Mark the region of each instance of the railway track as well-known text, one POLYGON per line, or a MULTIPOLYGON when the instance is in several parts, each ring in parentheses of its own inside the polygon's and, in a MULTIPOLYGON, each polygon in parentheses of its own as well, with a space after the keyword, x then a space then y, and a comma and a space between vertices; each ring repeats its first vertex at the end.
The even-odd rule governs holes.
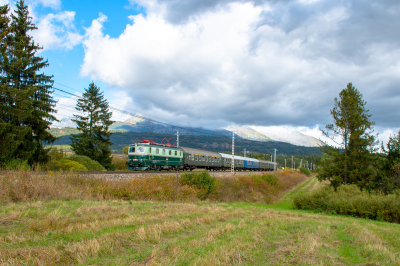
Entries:
MULTIPOLYGON (((165 174, 171 174, 192 173, 199 173, 202 171, 78 171, 77 173, 89 175, 96 174, 108 175, 119 174, 158 174, 156 175, 165 174)), ((235 171, 235 173, 259 173, 268 172, 270 171, 235 171)), ((229 174, 230 170, 228 171, 210 171, 210 173, 224 173, 229 174)))

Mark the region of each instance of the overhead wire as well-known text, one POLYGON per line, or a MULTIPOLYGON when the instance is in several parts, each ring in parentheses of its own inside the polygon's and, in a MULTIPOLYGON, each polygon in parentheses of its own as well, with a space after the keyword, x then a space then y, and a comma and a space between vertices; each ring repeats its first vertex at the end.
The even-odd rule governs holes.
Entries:
MULTIPOLYGON (((210 133, 206 132, 192 129, 183 127, 182 126, 178 126, 171 124, 155 120, 156 119, 149 118, 141 115, 135 114, 109 105, 109 108, 116 111, 132 116, 144 119, 145 120, 164 125, 180 129, 193 132, 199 133, 205 135, 215 135, 225 138, 225 137, 219 134, 214 133, 216 132, 210 133)), ((72 93, 65 90, 59 88, 53 87, 53 89, 60 91, 69 95, 71 95, 75 97, 82 98, 72 93)))

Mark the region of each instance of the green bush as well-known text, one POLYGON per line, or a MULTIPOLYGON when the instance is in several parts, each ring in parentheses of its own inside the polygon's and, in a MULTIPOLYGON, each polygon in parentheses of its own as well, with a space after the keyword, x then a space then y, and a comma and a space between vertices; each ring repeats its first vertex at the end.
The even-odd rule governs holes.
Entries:
POLYGON ((70 160, 66 159, 61 159, 63 160, 54 160, 49 162, 44 166, 44 170, 49 171, 87 171, 87 168, 83 165, 75 161, 70 160))
POLYGON ((212 193, 216 190, 217 186, 215 177, 210 176, 209 172, 207 171, 203 171, 205 172, 197 173, 185 173, 181 175, 180 181, 181 185, 195 186, 196 188, 200 190, 198 194, 198 197, 203 200, 205 199, 212 193))
POLYGON ((81 155, 71 155, 66 158, 69 160, 74 161, 80 163, 80 164, 85 166, 88 171, 105 171, 105 168, 99 163, 98 162, 91 159, 87 156, 81 155))
POLYGON ((31 168, 28 163, 27 160, 16 159, 12 159, 4 163, 2 167, 5 170, 22 171, 27 171, 31 169, 31 168))
POLYGON ((49 150, 48 154, 50 157, 51 162, 53 159, 54 161, 63 159, 64 158, 64 154, 62 150, 60 149, 59 151, 58 149, 53 147, 49 150))
POLYGON ((127 158, 125 159, 115 156, 113 156, 112 162, 114 169, 115 170, 126 171, 128 170, 128 166, 127 166, 126 162, 128 162, 128 160, 127 158))
POLYGON ((123 148, 123 152, 121 152, 125 155, 128 155, 129 147, 130 146, 126 146, 123 148))
POLYGON ((343 185, 338 187, 336 192, 332 187, 326 186, 308 193, 297 195, 294 199, 293 204, 295 208, 313 210, 344 215, 349 215, 364 218, 400 223, 400 196, 395 194, 390 195, 386 195, 379 193, 369 193, 366 191, 361 191, 357 185, 343 185))
POLYGON ((278 177, 274 174, 265 174, 267 175, 263 174, 265 175, 261 175, 261 179, 268 183, 268 184, 276 186, 274 185, 276 185, 280 182, 279 181, 278 177))
POLYGON ((311 173, 310 173, 309 169, 308 169, 304 167, 301 167, 299 168, 300 172, 301 172, 306 175, 309 176, 310 176, 311 173))

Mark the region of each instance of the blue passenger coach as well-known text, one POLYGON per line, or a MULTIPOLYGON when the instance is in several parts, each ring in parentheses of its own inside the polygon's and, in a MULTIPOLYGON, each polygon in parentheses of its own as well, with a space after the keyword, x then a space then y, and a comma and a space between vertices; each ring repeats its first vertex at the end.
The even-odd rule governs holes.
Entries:
POLYGON ((245 157, 244 162, 244 168, 247 169, 251 170, 255 170, 259 168, 259 160, 251 158, 249 158, 245 157))

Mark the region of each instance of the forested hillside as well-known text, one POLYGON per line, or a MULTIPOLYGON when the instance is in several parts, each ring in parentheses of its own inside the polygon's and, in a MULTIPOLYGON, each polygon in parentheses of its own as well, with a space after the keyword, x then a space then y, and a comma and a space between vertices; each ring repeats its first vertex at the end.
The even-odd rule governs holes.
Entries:
MULTIPOLYGON (((303 155, 322 153, 317 149, 319 148, 297 146, 282 142, 260 142, 241 139, 235 139, 235 152, 239 153, 246 149, 247 151, 265 154, 272 154, 275 148, 278 150, 277 154, 303 155)), ((219 152, 231 151, 231 138, 216 136, 206 136, 180 135, 180 146, 202 149, 219 152)), ((170 140, 171 144, 174 144, 176 140, 176 135, 168 135, 150 132, 142 132, 138 133, 132 132, 127 132, 125 133, 114 133, 111 137, 111 142, 115 143, 111 147, 114 153, 122 153, 123 147, 136 142, 142 139, 151 139, 157 143, 161 143, 164 137, 171 138, 175 138, 170 140)), ((67 134, 53 144, 56 145, 69 145, 71 142, 67 134)))

